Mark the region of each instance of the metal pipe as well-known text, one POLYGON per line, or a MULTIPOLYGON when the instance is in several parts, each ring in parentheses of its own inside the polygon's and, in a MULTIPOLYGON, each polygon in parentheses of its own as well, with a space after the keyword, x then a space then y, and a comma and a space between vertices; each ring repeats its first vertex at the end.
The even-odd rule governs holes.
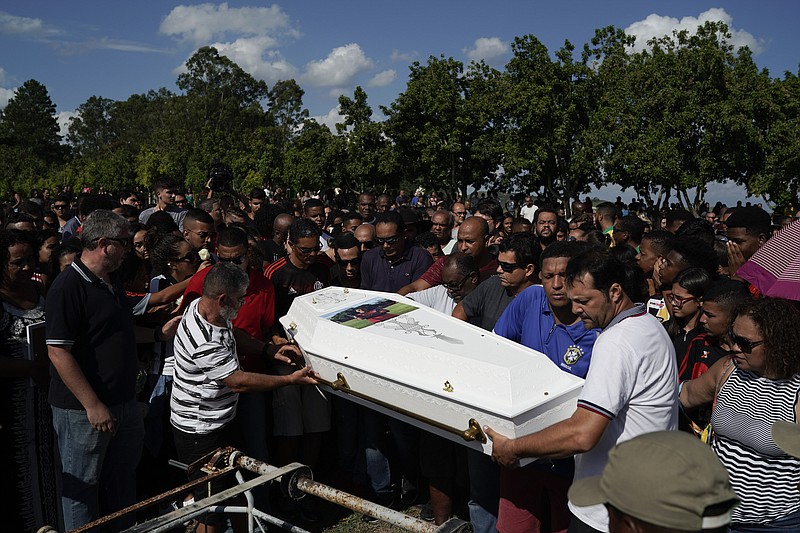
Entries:
POLYGON ((297 488, 301 491, 360 513, 369 515, 383 521, 416 533, 434 533, 437 529, 435 525, 358 497, 312 480, 302 476, 297 482, 297 488))
POLYGON ((320 377, 314 378, 320 383, 329 387, 335 391, 340 391, 347 394, 380 406, 384 408, 445 431, 459 436, 466 441, 478 441, 482 443, 487 443, 487 438, 481 427, 480 423, 472 417, 469 421, 469 427, 463 430, 453 427, 411 411, 402 408, 360 392, 352 390, 341 372, 337 374, 337 381, 330 381, 320 377))

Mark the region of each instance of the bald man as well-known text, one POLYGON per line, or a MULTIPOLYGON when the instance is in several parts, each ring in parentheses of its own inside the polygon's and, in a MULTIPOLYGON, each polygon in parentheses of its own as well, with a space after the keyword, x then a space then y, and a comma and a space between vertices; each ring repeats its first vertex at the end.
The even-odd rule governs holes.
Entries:
MULTIPOLYGON (((490 252, 488 247, 489 225, 482 217, 473 216, 466 219, 458 229, 456 249, 461 252, 475 258, 481 275, 481 281, 495 274, 497 268, 497 259, 490 252)), ((421 278, 401 288, 398 293, 402 295, 426 289, 442 283, 442 269, 445 257, 438 259, 421 278)))

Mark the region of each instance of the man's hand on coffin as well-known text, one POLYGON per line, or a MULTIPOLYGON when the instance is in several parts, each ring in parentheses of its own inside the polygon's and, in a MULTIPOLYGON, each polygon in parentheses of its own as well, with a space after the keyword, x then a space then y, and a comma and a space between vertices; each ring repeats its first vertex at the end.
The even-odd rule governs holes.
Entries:
POLYGON ((510 439, 496 432, 486 425, 483 430, 492 442, 492 457, 493 461, 507 468, 515 468, 519 467, 519 459, 514 450, 514 439, 510 439))
POLYGON ((316 378, 318 377, 316 373, 309 367, 303 367, 289 375, 290 383, 296 385, 313 385, 317 384, 316 378))

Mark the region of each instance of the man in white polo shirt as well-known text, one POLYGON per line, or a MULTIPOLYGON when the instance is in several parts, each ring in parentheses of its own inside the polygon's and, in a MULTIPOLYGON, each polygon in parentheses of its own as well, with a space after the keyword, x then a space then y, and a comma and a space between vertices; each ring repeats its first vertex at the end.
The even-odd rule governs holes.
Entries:
MULTIPOLYGON (((640 305, 634 303, 630 296, 638 293, 641 275, 611 255, 605 248, 593 248, 570 260, 566 271, 567 293, 573 304, 573 312, 581 318, 585 328, 602 328, 593 349, 592 360, 576 411, 570 418, 535 433, 516 439, 509 439, 486 427, 487 434, 493 441, 493 458, 505 467, 514 467, 522 457, 559 458, 575 455, 575 480, 601 474, 610 451, 615 445, 645 433, 677 429, 677 372, 674 348, 662 325, 640 305)), ((573 516, 569 533, 608 532, 608 515, 604 506, 579 507, 570 502, 569 506, 573 516)))

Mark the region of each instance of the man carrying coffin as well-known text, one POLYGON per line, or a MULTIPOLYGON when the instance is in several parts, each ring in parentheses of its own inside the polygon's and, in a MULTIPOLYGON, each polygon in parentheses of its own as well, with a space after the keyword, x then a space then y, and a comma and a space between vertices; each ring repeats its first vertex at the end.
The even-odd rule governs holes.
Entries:
MULTIPOLYGON (((494 333, 545 354, 563 371, 584 378, 588 371, 592 351, 599 329, 585 329, 580 319, 572 310, 572 302, 567 298, 565 272, 569 260, 592 247, 588 243, 576 241, 556 241, 543 250, 539 260, 539 275, 543 284, 527 287, 509 304, 494 326, 494 333)), ((500 533, 522 531, 565 531, 571 521, 567 503, 567 493, 574 474, 574 459, 570 458, 537 461, 518 469, 502 469, 500 473, 500 499, 497 526, 500 533)))
MULTIPOLYGON (((641 306, 634 303, 628 295, 635 293, 642 280, 637 272, 614 257, 605 249, 593 248, 570 260, 565 272, 567 295, 572 302, 572 310, 582 321, 585 327, 602 329, 594 346, 591 365, 575 412, 570 418, 535 433, 515 439, 509 439, 486 427, 486 432, 493 442, 493 458, 504 467, 515 467, 521 458, 530 457, 555 459, 575 455, 575 480, 602 474, 611 447, 645 433, 677 429, 677 371, 674 349, 664 327, 641 306)), ((569 507, 573 516, 568 532, 608 532, 608 514, 604 506, 579 507, 570 501, 569 507)))

